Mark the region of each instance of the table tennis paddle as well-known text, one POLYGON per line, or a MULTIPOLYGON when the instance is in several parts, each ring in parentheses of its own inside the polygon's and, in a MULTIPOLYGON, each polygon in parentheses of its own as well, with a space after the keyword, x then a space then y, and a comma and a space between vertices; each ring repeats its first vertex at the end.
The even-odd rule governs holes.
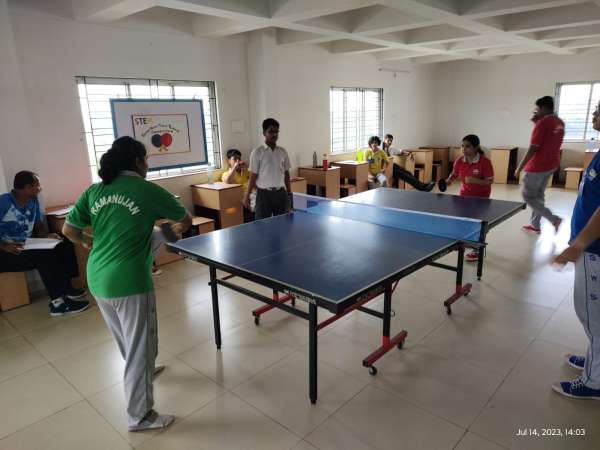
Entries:
POLYGON ((174 233, 169 222, 165 222, 160 225, 161 231, 167 242, 173 243, 178 241, 179 240, 178 236, 174 233))

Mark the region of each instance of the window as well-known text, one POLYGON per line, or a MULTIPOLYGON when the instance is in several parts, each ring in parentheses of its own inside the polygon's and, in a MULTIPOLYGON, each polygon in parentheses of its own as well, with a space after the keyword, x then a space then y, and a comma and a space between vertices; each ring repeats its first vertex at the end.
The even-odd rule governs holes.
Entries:
POLYGON ((78 89, 91 174, 94 181, 99 181, 97 173, 100 158, 110 147, 115 138, 113 128, 110 104, 110 98, 155 99, 203 99, 203 106, 208 158, 208 164, 188 167, 164 170, 153 170, 148 173, 148 178, 155 178, 195 172, 212 168, 219 168, 221 163, 215 87, 214 82, 173 81, 144 79, 125 79, 86 77, 76 77, 78 89))
POLYGON ((376 135, 382 138, 383 128, 383 89, 346 88, 332 87, 330 93, 331 149, 332 153, 348 152, 367 147, 369 137, 376 135))
POLYGON ((591 123, 592 115, 600 99, 600 82, 584 82, 582 83, 560 83, 557 85, 558 115, 564 120, 566 127, 565 140, 578 141, 584 141, 593 139, 598 140, 598 132, 593 129, 591 123))

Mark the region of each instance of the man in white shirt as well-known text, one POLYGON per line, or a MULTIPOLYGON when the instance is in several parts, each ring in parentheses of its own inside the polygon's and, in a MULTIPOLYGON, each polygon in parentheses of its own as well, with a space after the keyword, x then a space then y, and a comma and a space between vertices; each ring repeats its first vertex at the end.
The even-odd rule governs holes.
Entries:
MULTIPOLYGON (((418 190, 430 192, 435 185, 435 182, 424 184, 408 171, 394 162, 393 167, 393 186, 397 188, 399 180, 402 180, 408 183, 418 190)), ((408 151, 395 148, 391 146, 394 138, 391 134, 386 134, 383 143, 383 149, 389 157, 395 155, 402 156, 406 155, 407 157, 414 158, 414 156, 408 151)))
POLYGON ((265 143, 252 151, 249 164, 250 177, 247 190, 242 202, 246 208, 250 205, 250 194, 256 186, 257 190, 255 212, 256 220, 287 213, 291 205, 291 191, 289 171, 290 167, 290 161, 286 150, 277 145, 280 123, 272 118, 266 118, 262 125, 265 143))

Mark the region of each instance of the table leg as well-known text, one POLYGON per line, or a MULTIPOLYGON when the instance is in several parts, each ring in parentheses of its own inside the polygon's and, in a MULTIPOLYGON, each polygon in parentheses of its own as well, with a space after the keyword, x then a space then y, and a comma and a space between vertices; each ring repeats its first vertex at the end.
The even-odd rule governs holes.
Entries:
POLYGON ((311 302, 309 305, 309 384, 310 400, 312 404, 315 404, 317 399, 317 324, 317 306, 311 302))
POLYGON ((377 375, 377 369, 373 364, 383 356, 390 350, 395 347, 401 349, 407 336, 407 332, 404 329, 392 338, 390 338, 390 333, 392 312, 391 305, 393 289, 391 283, 385 287, 384 296, 383 327, 382 342, 381 346, 365 358, 363 360, 362 365, 368 368, 371 375, 377 375))
POLYGON ((220 319, 219 310, 218 293, 218 289, 216 273, 216 268, 212 265, 209 270, 210 274, 210 282, 212 298, 213 318, 214 324, 215 340, 217 349, 221 349, 221 338, 220 319))
POLYGON ((477 279, 480 281, 482 277, 484 259, 486 247, 480 247, 479 250, 477 266, 477 279))
POLYGON ((464 256, 465 248, 461 244, 458 250, 458 255, 456 275, 456 282, 455 293, 443 303, 447 310, 447 314, 450 315, 452 311, 451 310, 451 305, 463 296, 467 296, 470 292, 472 287, 472 283, 468 283, 463 286, 463 278, 464 256))

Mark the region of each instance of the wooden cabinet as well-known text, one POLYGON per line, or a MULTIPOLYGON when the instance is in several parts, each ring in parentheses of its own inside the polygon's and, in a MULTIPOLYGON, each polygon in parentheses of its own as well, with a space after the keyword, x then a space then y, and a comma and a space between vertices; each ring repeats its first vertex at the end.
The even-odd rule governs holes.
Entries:
POLYGON ((368 180, 369 166, 367 162, 350 160, 346 160, 342 161, 336 161, 331 163, 335 166, 340 167, 340 179, 348 179, 348 183, 354 185, 357 193, 363 192, 368 190, 368 180))
POLYGON ((242 185, 238 184, 228 184, 220 182, 215 183, 197 184, 191 186, 192 192, 192 199, 195 206, 195 214, 199 216, 207 216, 214 219, 217 224, 217 228, 225 228, 243 223, 243 207, 241 203, 244 194, 242 185))
POLYGON ((491 160, 494 171, 494 183, 502 184, 506 184, 510 181, 516 182, 517 181, 514 176, 514 172, 518 163, 518 147, 504 146, 506 147, 495 147, 490 149, 491 160))
POLYGON ((440 164, 441 168, 441 177, 446 178, 449 174, 450 152, 450 146, 424 146, 418 148, 423 149, 429 149, 433 150, 433 161, 440 164))
POLYGON ((290 186, 293 193, 297 193, 306 194, 307 190, 307 182, 305 178, 299 177, 292 177, 290 180, 290 186))
POLYGON ((299 167, 298 172, 299 176, 305 178, 308 185, 317 186, 325 189, 325 195, 327 198, 338 199, 340 198, 340 175, 341 169, 337 166, 333 166, 324 171, 322 168, 304 167, 299 167))

